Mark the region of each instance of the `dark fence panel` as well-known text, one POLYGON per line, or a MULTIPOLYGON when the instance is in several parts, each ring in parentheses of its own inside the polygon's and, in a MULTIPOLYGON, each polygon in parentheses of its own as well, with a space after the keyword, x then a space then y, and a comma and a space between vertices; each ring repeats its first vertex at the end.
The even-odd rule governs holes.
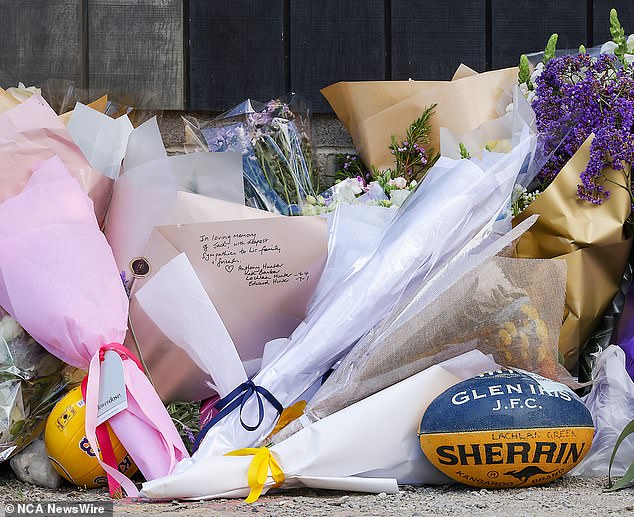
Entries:
POLYGON ((52 78, 69 79, 79 83, 82 77, 81 40, 81 0, 3 0, 0 4, 0 71, 7 75, 1 78, 2 82, 9 80, 18 80, 31 84, 40 84, 47 79, 52 78))
POLYGON ((88 83, 90 88, 105 89, 129 93, 133 101, 151 93, 151 106, 166 109, 184 109, 184 87, 183 30, 182 4, 180 0, 137 0, 133 2, 126 0, 88 0, 87 5, 89 63, 88 83))
POLYGON ((284 27, 283 0, 271 0, 254 2, 231 0, 189 0, 189 60, 190 108, 194 110, 205 110, 218 111, 228 109, 238 102, 249 97, 265 100, 278 96, 286 91, 284 68, 284 46, 283 33, 284 27))
POLYGON ((290 86, 292 91, 299 93, 308 100, 316 111, 328 110, 328 104, 318 91, 322 88, 338 81, 373 80, 383 80, 385 76, 385 23, 384 0, 365 0, 362 5, 352 1, 330 0, 290 0, 290 86))
POLYGON ((492 33, 491 37, 492 53, 492 65, 493 69, 516 66, 521 54, 543 50, 551 34, 558 33, 559 37, 558 48, 577 48, 588 41, 587 2, 578 0, 524 0, 520 1, 492 0, 492 33))
POLYGON ((609 9, 616 6, 627 32, 634 32, 634 0, 269 0, 256 2, 244 0, 0 0, 0 85, 14 79, 39 86, 48 78, 70 79, 80 86, 133 94, 155 93, 156 108, 222 111, 249 97, 265 100, 293 91, 305 97, 317 112, 330 110, 318 90, 337 81, 396 79, 449 80, 461 61, 478 71, 517 65, 520 53, 542 50, 552 32, 560 34, 559 48, 577 48, 580 44, 593 45, 609 39, 609 9))
POLYGON ((594 44, 597 45, 611 39, 609 31, 609 14, 611 8, 616 8, 622 25, 625 29, 627 37, 630 33, 634 33, 634 1, 630 0, 593 0, 593 15, 592 20, 594 39, 594 44))
POLYGON ((459 64, 463 63, 479 71, 486 69, 486 0, 425 1, 415 0, 391 0, 391 49, 392 79, 402 80, 413 79, 443 80, 450 79, 459 64))

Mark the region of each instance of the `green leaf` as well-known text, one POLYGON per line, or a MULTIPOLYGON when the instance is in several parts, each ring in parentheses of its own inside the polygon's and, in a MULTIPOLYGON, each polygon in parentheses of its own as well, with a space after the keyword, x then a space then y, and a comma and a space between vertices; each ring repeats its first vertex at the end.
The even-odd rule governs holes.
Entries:
POLYGON ((608 475, 609 477, 607 492, 611 492, 623 489, 634 480, 634 461, 630 466, 622 478, 617 483, 613 484, 611 476, 611 469, 618 449, 622 442, 630 435, 634 433, 634 420, 627 424, 619 436, 617 440, 610 459, 608 475))
POLYGON ((582 44, 579 48, 579 53, 582 54, 586 54, 587 52, 587 51, 586 47, 582 44))
POLYGON ((550 60, 554 58, 558 39, 558 34, 554 32, 550 37, 548 41, 544 52, 543 59, 543 63, 546 64, 550 60))
POLYGON ((530 68, 529 61, 526 55, 522 54, 520 57, 519 65, 518 82, 520 84, 529 83, 531 74, 530 68))

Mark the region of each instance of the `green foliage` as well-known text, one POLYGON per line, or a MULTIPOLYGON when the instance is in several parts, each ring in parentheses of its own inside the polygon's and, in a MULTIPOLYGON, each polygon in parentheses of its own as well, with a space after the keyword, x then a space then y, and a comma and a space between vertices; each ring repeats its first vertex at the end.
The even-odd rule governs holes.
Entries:
POLYGON ((424 110, 421 116, 412 122, 407 129, 405 139, 399 142, 394 134, 391 138, 390 151, 394 158, 394 166, 384 170, 379 170, 374 166, 368 171, 357 156, 345 155, 338 155, 338 169, 336 173, 336 179, 341 180, 348 178, 360 177, 367 181, 376 181, 383 187, 385 191, 389 193, 388 182, 393 178, 404 177, 408 185, 413 180, 420 182, 435 163, 439 156, 433 149, 427 146, 430 144, 431 124, 430 120, 437 105, 435 104, 424 110))
POLYGON ((543 63, 545 64, 549 61, 555 57, 556 49, 558 38, 558 34, 554 32, 550 37, 545 48, 543 58, 543 63))
POLYGON ((630 484, 634 479, 634 461, 629 467, 624 475, 618 482, 614 483, 612 482, 611 471, 612 465, 619 447, 624 440, 630 435, 634 433, 634 420, 627 424, 617 439, 610 461, 608 475, 609 473, 608 487, 605 491, 611 492, 621 490, 630 484))
POLYGON ((401 142, 397 142, 395 135, 392 135, 390 148, 395 160, 395 167, 389 170, 391 178, 404 177, 408 183, 413 180, 420 182, 436 161, 438 157, 433 148, 427 147, 430 143, 431 124, 430 120, 435 111, 437 105, 433 104, 425 109, 422 115, 415 120, 408 128, 406 132, 406 138, 401 142))
POLYGON ((523 53, 520 57, 519 65, 518 84, 524 84, 530 85, 531 72, 528 57, 523 53))
POLYGON ((579 53, 584 54, 588 53, 586 48, 582 43, 579 48, 579 53))
POLYGON ((610 12, 610 31, 613 41, 617 46, 614 51, 615 56, 626 66, 628 65, 625 61, 624 56, 627 51, 627 41, 625 36, 625 32, 619 21, 617 11, 613 8, 610 12))
POLYGON ((459 145, 461 159, 470 159, 471 157, 470 153, 468 151, 464 143, 460 142, 459 145))
POLYGON ((195 436, 200 432, 199 416, 200 403, 184 402, 173 402, 167 406, 167 410, 175 425, 184 443, 190 452, 193 452, 192 448, 195 436))

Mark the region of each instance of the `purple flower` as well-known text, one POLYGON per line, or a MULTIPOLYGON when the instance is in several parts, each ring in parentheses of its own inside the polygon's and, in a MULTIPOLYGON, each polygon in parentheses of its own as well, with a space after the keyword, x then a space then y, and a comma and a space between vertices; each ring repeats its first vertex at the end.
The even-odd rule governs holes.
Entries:
POLYGON ((532 103, 539 132, 538 151, 542 156, 553 155, 537 175, 544 187, 550 183, 565 164, 593 132, 595 137, 591 144, 589 164, 581 174, 578 189, 578 197, 600 205, 611 193, 605 188, 602 170, 607 166, 621 171, 626 163, 631 164, 634 159, 634 136, 631 131, 634 121, 634 71, 632 67, 621 67, 613 56, 604 54, 595 59, 586 54, 560 56, 549 61, 536 81, 536 96, 532 103))

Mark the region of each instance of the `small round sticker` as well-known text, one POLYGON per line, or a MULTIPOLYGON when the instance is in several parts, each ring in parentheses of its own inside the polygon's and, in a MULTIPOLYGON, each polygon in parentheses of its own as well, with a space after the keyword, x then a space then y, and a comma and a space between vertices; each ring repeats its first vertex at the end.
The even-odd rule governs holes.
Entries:
POLYGON ((130 268, 132 272, 134 277, 138 278, 142 278, 148 275, 150 271, 150 265, 148 261, 143 257, 138 257, 133 259, 130 264, 130 268))

